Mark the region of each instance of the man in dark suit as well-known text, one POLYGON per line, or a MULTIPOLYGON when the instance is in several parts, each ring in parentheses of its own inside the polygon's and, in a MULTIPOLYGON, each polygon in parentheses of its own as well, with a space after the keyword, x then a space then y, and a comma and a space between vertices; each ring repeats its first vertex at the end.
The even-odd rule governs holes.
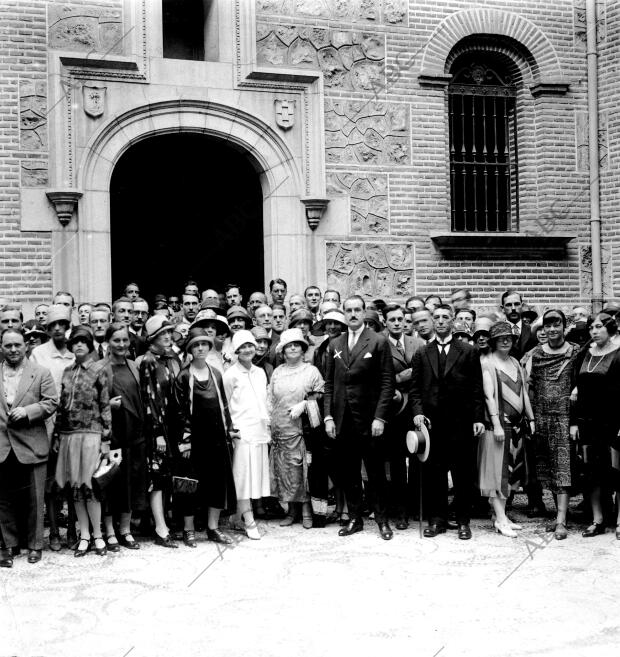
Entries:
POLYGON ((417 459, 409 458, 409 471, 407 471, 407 458, 409 454, 406 448, 406 434, 409 427, 408 396, 412 374, 411 363, 415 352, 426 344, 423 339, 404 334, 405 318, 403 309, 398 304, 389 304, 382 311, 386 326, 385 333, 388 338, 395 374, 396 389, 393 401, 392 419, 386 427, 385 436, 386 455, 390 465, 390 480, 391 502, 396 518, 396 528, 402 530, 408 528, 408 504, 414 502, 416 488, 414 484, 418 480, 417 459))
POLYGON ((374 494, 374 509, 375 517, 382 539, 389 540, 393 536, 386 513, 386 483, 382 439, 385 425, 388 420, 395 388, 393 364, 390 349, 386 337, 365 327, 365 301, 359 296, 355 295, 344 301, 343 308, 348 330, 331 341, 327 363, 324 402, 325 429, 328 438, 336 440, 335 449, 349 510, 350 522, 338 532, 340 536, 348 536, 363 529, 362 502, 361 461, 365 463, 369 486, 374 494))
POLYGON ((27 515, 28 562, 35 563, 41 559, 43 536, 44 493, 49 445, 45 422, 55 411, 58 404, 58 396, 50 371, 25 359, 26 349, 23 333, 14 329, 8 329, 2 332, 0 347, 5 359, 0 368, 0 525, 5 546, 0 557, 0 566, 12 567, 12 555, 19 552, 20 511, 27 515))
POLYGON ((429 525, 424 531, 425 537, 433 537, 447 530, 448 496, 447 473, 451 472, 455 497, 454 501, 459 538, 465 540, 472 537, 469 525, 475 476, 473 453, 475 443, 473 439, 484 431, 484 400, 480 359, 473 347, 463 341, 452 339, 453 311, 450 306, 442 304, 433 311, 436 338, 416 352, 413 360, 410 394, 410 411, 415 427, 419 429, 424 422, 430 428, 431 440, 430 454, 424 470, 425 502, 429 525))
POLYGON ((521 313, 523 304, 521 294, 513 290, 507 290, 502 294, 501 301, 502 308, 507 320, 512 326, 513 333, 517 338, 514 342, 510 355, 519 360, 530 350, 538 344, 536 337, 532 334, 530 326, 522 321, 521 313))
MULTIPOLYGON (((523 306, 522 295, 517 291, 508 289, 503 293, 501 299, 502 309, 508 322, 512 325, 513 334, 519 336, 514 340, 510 355, 520 361, 524 355, 538 344, 536 337, 532 332, 530 326, 522 321, 522 314, 523 306)), ((535 465, 536 459, 534 451, 534 441, 527 439, 524 443, 524 450, 528 475, 528 481, 525 491, 528 497, 528 505, 527 516, 532 517, 546 516, 546 510, 543 500, 542 486, 536 478, 536 469, 535 465)))

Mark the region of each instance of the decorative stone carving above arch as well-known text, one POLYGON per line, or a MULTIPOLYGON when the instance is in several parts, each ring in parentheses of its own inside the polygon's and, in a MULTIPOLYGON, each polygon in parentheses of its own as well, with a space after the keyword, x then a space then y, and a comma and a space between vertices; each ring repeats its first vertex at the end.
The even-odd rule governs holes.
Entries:
POLYGON ((421 86, 430 87, 443 87, 448 84, 450 77, 446 70, 447 61, 453 47, 461 40, 473 35, 480 34, 505 36, 519 43, 531 57, 527 57, 533 80, 531 90, 533 95, 550 94, 556 95, 566 93, 569 85, 562 72, 558 56, 550 40, 535 23, 515 13, 492 8, 472 8, 453 13, 445 18, 437 25, 424 50, 421 61, 420 73, 418 77, 421 86))

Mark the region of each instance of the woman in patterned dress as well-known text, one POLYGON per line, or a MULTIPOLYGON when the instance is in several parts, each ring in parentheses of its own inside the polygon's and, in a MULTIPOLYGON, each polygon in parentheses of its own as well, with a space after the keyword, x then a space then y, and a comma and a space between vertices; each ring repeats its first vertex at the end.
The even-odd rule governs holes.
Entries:
POLYGON ((553 531, 556 539, 561 540, 567 538, 566 519, 571 483, 571 434, 576 437, 576 428, 570 427, 570 396, 575 385, 576 365, 579 354, 579 346, 565 341, 566 317, 560 310, 549 310, 544 313, 542 321, 547 341, 535 347, 532 353, 529 385, 536 426, 534 441, 536 460, 536 475, 542 486, 552 491, 556 497, 557 516, 555 522, 546 527, 548 531, 553 531))
POLYGON ((155 522, 155 543, 163 547, 174 548, 178 547, 170 536, 164 513, 163 490, 170 490, 171 476, 171 466, 174 455, 171 432, 173 392, 173 382, 180 370, 180 361, 171 349, 173 325, 162 315, 155 315, 146 322, 148 352, 139 361, 139 369, 142 398, 145 405, 144 431, 146 440, 147 463, 149 480, 148 487, 150 506, 155 522))
POLYGON ((304 528, 308 529, 312 528, 312 508, 308 485, 308 465, 309 457, 305 442, 301 415, 307 412, 309 420, 317 413, 316 400, 323 392, 324 382, 317 368, 303 360, 308 344, 300 328, 294 328, 283 331, 277 349, 283 355, 284 363, 275 369, 269 386, 268 401, 271 412, 272 447, 270 459, 272 482, 271 487, 272 493, 282 502, 288 502, 288 513, 280 526, 289 526, 299 519, 300 509, 304 528))
MULTIPOLYGON (((593 522, 583 533, 584 538, 606 533, 601 499, 601 490, 615 491, 617 503, 620 498, 620 441, 618 435, 620 428, 620 350, 613 337, 618 334, 618 325, 615 318, 604 312, 595 317, 590 327, 592 342, 579 369, 577 380, 577 397, 576 412, 580 442, 584 457, 584 464, 593 518, 593 522)), ((620 541, 620 509, 617 517, 616 538, 620 541)))
POLYGON ((525 464, 523 446, 523 436, 532 430, 533 416, 529 399, 525 391, 525 374, 518 361, 509 354, 516 338, 509 323, 501 320, 490 327, 489 338, 491 354, 481 360, 488 418, 487 429, 480 439, 478 452, 479 486, 482 495, 488 497, 495 514, 494 526, 498 532, 507 537, 516 537, 515 529, 522 528, 509 520, 505 511, 507 499, 511 492, 523 485, 525 477, 525 464))

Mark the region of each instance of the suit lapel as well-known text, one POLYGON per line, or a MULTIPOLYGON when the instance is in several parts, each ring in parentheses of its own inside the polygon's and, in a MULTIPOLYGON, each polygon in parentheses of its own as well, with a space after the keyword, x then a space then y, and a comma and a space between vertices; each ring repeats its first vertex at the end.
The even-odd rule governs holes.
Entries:
POLYGON ((370 329, 364 328, 360 335, 360 336, 350 355, 349 363, 353 362, 362 351, 367 346, 370 341, 370 329))
POLYGON ((401 353, 399 349, 390 341, 390 346, 393 359, 400 362, 406 366, 407 365, 406 350, 405 354, 401 353))
POLYGON ((0 362, 0 408, 2 408, 5 414, 8 413, 8 408, 6 404, 6 400, 4 388, 3 383, 2 368, 0 362))
POLYGON ((24 359, 24 368, 21 379, 16 392, 13 407, 17 407, 32 384, 34 377, 34 372, 28 360, 24 359))

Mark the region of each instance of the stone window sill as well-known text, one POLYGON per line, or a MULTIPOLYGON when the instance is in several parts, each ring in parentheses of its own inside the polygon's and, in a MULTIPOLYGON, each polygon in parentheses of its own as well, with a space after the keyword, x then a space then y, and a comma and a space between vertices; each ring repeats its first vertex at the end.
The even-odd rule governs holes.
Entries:
POLYGON ((577 237, 577 233, 501 233, 445 232, 430 232, 431 239, 437 247, 446 258, 488 259, 493 258, 547 259, 556 259, 565 257, 567 244, 577 237))

